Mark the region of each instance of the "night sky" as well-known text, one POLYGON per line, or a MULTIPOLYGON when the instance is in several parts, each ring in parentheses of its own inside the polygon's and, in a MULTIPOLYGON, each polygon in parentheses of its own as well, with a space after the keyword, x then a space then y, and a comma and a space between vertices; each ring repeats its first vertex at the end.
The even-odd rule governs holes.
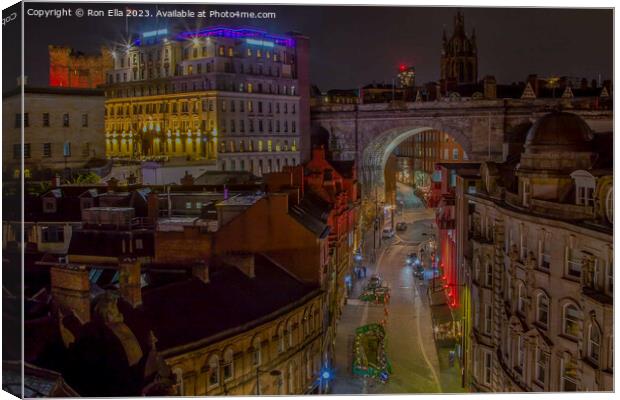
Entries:
MULTIPOLYGON (((372 82, 390 82, 399 64, 416 65, 418 84, 438 79, 442 29, 444 25, 450 35, 456 8, 400 7, 264 6, 220 6, 175 4, 158 8, 202 10, 207 9, 267 11, 277 11, 276 20, 206 19, 194 20, 172 19, 130 19, 129 31, 135 34, 155 28, 182 26, 188 29, 198 26, 253 26, 277 33, 300 31, 311 38, 311 80, 322 90, 337 88, 354 88, 372 82)), ((500 83, 523 81, 529 73, 537 73, 541 76, 561 75, 595 78, 600 73, 603 79, 612 77, 613 43, 613 14, 611 10, 522 9, 459 8, 464 12, 467 33, 476 28, 479 57, 479 78, 492 73, 500 83)), ((99 47, 122 41, 125 37, 125 18, 70 17, 45 19, 26 16, 25 26, 26 72, 30 85, 44 85, 48 83, 47 44, 66 45, 88 53, 96 52, 99 47)), ((124 3, 100 5, 72 3, 63 5, 74 9, 78 7, 95 9, 122 8, 124 3)), ((5 90, 15 82, 9 71, 5 71, 5 90)), ((45 8, 46 4, 26 3, 26 8, 45 8)), ((135 8, 148 8, 154 13, 156 7, 136 3, 135 8)), ((61 8, 61 2, 46 7, 61 8)))

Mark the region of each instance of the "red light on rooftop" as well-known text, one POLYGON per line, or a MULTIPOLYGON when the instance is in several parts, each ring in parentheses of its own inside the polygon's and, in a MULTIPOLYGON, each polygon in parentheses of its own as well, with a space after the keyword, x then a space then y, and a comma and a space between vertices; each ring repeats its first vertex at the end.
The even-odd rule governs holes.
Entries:
POLYGON ((406 69, 406 65, 404 64, 400 64, 399 66, 399 70, 402 72, 404 72, 406 69))

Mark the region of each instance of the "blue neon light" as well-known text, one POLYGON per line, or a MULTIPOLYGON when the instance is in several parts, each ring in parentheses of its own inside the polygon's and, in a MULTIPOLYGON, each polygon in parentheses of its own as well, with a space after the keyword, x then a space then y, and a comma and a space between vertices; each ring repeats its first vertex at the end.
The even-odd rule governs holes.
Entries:
POLYGON ((251 45, 256 45, 260 46, 269 47, 271 48, 275 46, 276 45, 272 42, 265 41, 248 38, 245 42, 251 45))
POLYGON ((190 39, 198 37, 206 37, 210 36, 219 37, 242 38, 252 38, 258 41, 264 42, 266 40, 278 46, 295 47, 295 40, 292 38, 284 36, 270 34, 261 30, 249 28, 242 28, 238 29, 223 27, 219 27, 207 28, 196 31, 189 31, 180 33, 177 37, 179 39, 190 39))
POLYGON ((168 33, 167 29, 162 29, 158 30, 145 32, 141 35, 145 38, 156 36, 158 36, 167 35, 168 33))

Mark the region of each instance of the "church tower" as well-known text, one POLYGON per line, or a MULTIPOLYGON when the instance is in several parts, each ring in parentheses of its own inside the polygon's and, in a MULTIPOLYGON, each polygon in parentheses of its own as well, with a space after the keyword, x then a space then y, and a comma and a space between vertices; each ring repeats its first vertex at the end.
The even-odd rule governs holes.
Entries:
POLYGON ((468 37, 465 31, 464 15, 459 11, 454 18, 454 25, 451 37, 448 39, 444 28, 442 41, 441 70, 441 82, 443 91, 449 91, 461 84, 469 84, 476 83, 478 78, 478 63, 476 37, 475 30, 472 30, 472 34, 468 37))

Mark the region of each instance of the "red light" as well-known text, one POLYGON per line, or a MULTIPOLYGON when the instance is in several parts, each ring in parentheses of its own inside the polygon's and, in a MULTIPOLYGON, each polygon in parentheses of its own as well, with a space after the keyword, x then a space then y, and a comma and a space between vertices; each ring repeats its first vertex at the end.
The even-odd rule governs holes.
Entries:
POLYGON ((399 69, 402 72, 406 70, 406 65, 402 64, 400 64, 399 69))

